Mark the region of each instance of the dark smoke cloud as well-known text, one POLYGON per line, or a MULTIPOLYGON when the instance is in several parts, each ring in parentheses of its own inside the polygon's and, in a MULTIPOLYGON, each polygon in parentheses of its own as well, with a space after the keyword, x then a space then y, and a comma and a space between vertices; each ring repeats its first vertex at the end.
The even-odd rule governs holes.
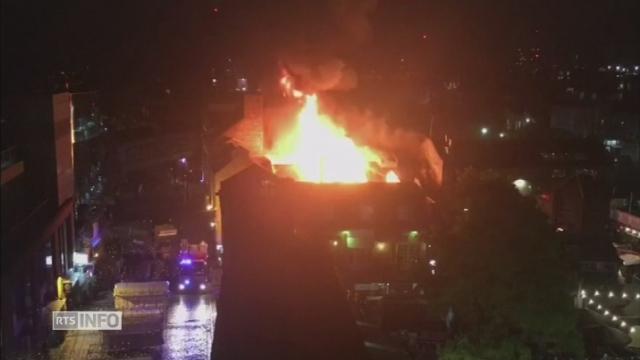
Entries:
POLYGON ((384 157, 383 161, 387 166, 396 167, 404 178, 417 178, 422 185, 429 184, 441 185, 442 179, 442 160, 430 138, 424 133, 391 126, 384 118, 377 116, 369 110, 363 110, 352 106, 338 105, 330 100, 323 102, 323 109, 338 123, 346 129, 350 137, 359 145, 365 145, 376 150, 384 157))
POLYGON ((337 24, 340 28, 341 32, 346 38, 347 42, 352 44, 361 45, 369 41, 372 34, 372 27, 370 21, 370 16, 377 6, 377 1, 373 0, 332 0, 329 5, 332 13, 337 24))
POLYGON ((286 46, 281 55, 282 66, 296 79, 296 86, 307 92, 317 92, 331 90, 348 90, 357 87, 357 73, 344 59, 357 52, 371 39, 372 31, 370 20, 371 13, 376 9, 377 1, 373 0, 331 0, 326 3, 326 10, 321 12, 326 16, 315 19, 315 23, 306 28, 300 29, 291 43, 286 46))

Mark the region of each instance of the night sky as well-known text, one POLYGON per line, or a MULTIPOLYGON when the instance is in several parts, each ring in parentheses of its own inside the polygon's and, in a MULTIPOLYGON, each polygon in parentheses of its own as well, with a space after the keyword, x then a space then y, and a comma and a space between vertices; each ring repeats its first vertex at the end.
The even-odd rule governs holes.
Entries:
POLYGON ((640 12, 640 2, 634 0, 592 1, 407 1, 179 1, 175 0, 113 1, 48 1, 2 0, 2 82, 4 94, 46 90, 48 81, 61 71, 76 74, 78 88, 100 89, 105 92, 144 94, 166 88, 192 93, 209 85, 212 68, 220 68, 231 57, 235 71, 252 79, 263 79, 276 71, 278 63, 304 54, 308 57, 341 59, 358 74, 373 69, 385 73, 393 73, 397 68, 399 59, 405 59, 407 65, 438 78, 453 76, 474 82, 499 81, 505 67, 513 61, 515 49, 539 47, 548 64, 569 63, 577 58, 586 64, 600 65, 607 62, 640 63, 640 23, 636 17, 640 12))

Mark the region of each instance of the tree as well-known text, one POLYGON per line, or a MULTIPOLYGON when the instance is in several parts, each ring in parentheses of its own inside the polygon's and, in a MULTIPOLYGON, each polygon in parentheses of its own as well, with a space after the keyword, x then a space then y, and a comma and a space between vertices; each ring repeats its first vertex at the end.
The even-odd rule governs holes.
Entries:
POLYGON ((441 202, 445 204, 443 218, 452 220, 440 229, 440 256, 438 266, 442 276, 439 301, 444 310, 452 307, 454 315, 454 339, 442 350, 441 357, 446 360, 471 359, 529 359, 537 353, 570 354, 577 357, 582 357, 582 340, 577 330, 577 311, 573 306, 571 293, 576 287, 574 268, 562 242, 548 224, 544 215, 537 210, 532 199, 520 196, 510 183, 496 176, 468 172, 441 202))

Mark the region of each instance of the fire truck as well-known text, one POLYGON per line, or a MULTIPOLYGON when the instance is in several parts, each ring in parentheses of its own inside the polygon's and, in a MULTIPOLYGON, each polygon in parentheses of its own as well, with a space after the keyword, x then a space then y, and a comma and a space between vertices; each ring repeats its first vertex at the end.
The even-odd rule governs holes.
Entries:
POLYGON ((208 245, 204 242, 197 244, 190 244, 184 239, 181 244, 181 249, 178 258, 178 273, 173 288, 179 293, 206 293, 210 291, 209 269, 207 260, 208 258, 208 245))

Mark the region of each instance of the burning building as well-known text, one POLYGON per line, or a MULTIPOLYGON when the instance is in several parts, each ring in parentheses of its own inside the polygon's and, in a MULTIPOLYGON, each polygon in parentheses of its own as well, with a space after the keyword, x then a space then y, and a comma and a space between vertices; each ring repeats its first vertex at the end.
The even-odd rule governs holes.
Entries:
POLYGON ((362 284, 386 284, 411 281, 413 266, 429 266, 426 236, 427 231, 428 199, 418 181, 404 181, 384 153, 356 143, 326 115, 319 112, 317 95, 306 95, 294 89, 284 76, 282 85, 288 95, 300 101, 302 108, 290 123, 273 121, 274 115, 262 111, 252 112, 227 133, 236 147, 231 160, 214 174, 212 184, 215 197, 217 241, 224 244, 223 272, 213 353, 217 359, 254 358, 356 359, 366 357, 363 342, 346 296, 362 284))

